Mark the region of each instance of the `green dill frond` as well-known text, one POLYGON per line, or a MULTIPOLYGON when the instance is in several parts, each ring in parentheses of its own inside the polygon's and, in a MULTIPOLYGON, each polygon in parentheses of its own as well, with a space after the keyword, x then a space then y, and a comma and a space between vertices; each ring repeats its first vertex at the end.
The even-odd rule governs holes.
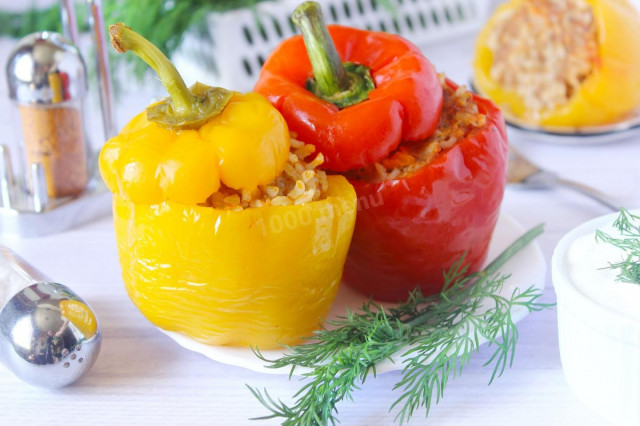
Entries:
POLYGON ((609 269, 618 270, 618 274, 616 280, 620 282, 640 285, 640 216, 632 214, 627 210, 623 208, 613 224, 613 227, 617 229, 619 233, 619 237, 612 236, 600 230, 596 230, 596 241, 612 245, 618 248, 624 252, 624 258, 618 262, 609 262, 609 266, 602 269, 609 269))
POLYGON ((532 312, 548 308, 553 305, 540 303, 541 290, 531 287, 524 291, 516 290, 509 297, 501 296, 500 292, 509 276, 497 272, 511 257, 543 232, 542 226, 538 226, 522 236, 481 272, 469 274, 462 257, 444 273, 445 284, 440 295, 424 297, 418 289, 412 292, 406 302, 387 310, 371 301, 363 304, 359 311, 348 311, 344 316, 328 321, 326 327, 313 334, 304 344, 288 348, 286 354, 275 360, 266 360, 256 348, 255 353, 272 368, 305 366, 308 370, 303 375, 304 384, 294 396, 294 403, 290 405, 274 400, 268 393, 249 387, 250 391, 270 413, 266 418, 279 418, 286 425, 327 425, 337 423, 337 403, 352 399, 352 394, 371 374, 375 377, 375 364, 395 358, 403 364, 401 379, 393 388, 401 394, 389 409, 396 411, 395 421, 404 424, 420 409, 428 416, 431 407, 441 399, 450 380, 460 375, 469 362, 473 353, 479 351, 481 338, 496 349, 485 365, 493 367, 490 383, 512 365, 518 336, 518 332, 510 311, 517 306, 532 312))

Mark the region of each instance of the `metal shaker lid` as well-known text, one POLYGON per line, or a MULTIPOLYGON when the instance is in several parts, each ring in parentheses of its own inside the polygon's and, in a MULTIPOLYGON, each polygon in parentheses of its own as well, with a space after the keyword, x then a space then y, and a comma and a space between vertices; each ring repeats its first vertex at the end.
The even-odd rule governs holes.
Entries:
POLYGON ((78 50, 70 41, 59 34, 51 32, 37 32, 24 37, 17 43, 9 57, 6 68, 10 98, 20 103, 54 104, 84 97, 87 92, 86 66, 78 50))

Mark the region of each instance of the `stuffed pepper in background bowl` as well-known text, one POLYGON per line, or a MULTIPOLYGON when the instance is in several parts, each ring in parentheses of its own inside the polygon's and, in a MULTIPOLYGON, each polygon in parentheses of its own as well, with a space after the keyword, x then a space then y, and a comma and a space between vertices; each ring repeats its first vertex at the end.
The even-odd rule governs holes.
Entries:
POLYGON ((180 332, 200 342, 217 345, 257 346, 263 349, 294 343, 317 328, 329 310, 338 288, 355 220, 356 198, 353 188, 343 176, 329 176, 317 168, 323 161, 322 155, 311 156, 316 148, 291 138, 286 123, 280 114, 263 96, 254 93, 242 94, 198 84, 188 89, 171 63, 153 45, 124 25, 111 26, 112 42, 118 51, 132 50, 156 70, 171 97, 150 107, 132 120, 120 133, 105 144, 100 157, 101 174, 114 196, 113 206, 116 237, 125 286, 132 301, 151 322, 164 330, 180 332))
POLYGON ((483 265, 498 216, 506 181, 507 139, 502 115, 494 105, 441 76, 415 46, 398 36, 337 26, 325 28, 318 3, 306 2, 297 8, 292 17, 304 35, 285 40, 267 59, 254 90, 266 96, 282 113, 290 127, 303 141, 315 145, 326 160, 322 166, 331 172, 342 172, 354 186, 358 197, 358 218, 344 273, 344 282, 379 300, 395 301, 404 300, 418 285, 424 294, 439 293, 444 282, 442 273, 464 254, 470 272, 483 265))
POLYGON ((477 39, 474 62, 474 84, 479 92, 493 100, 516 124, 543 126, 551 129, 590 127, 624 121, 637 114, 640 104, 640 13, 625 0, 511 0, 496 10, 477 39))

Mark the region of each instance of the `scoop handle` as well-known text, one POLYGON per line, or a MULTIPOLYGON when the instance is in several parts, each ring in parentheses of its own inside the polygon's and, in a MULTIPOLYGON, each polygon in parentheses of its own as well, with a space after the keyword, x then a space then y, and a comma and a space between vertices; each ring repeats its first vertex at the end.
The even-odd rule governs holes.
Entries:
POLYGON ((23 259, 12 250, 6 246, 0 245, 0 271, 7 269, 9 269, 16 274, 20 279, 24 281, 24 286, 39 282, 50 282, 51 280, 43 273, 23 259))

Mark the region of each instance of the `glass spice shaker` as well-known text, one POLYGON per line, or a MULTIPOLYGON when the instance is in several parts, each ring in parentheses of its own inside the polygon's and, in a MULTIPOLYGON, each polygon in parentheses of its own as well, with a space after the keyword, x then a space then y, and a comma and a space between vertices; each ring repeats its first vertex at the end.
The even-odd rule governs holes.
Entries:
POLYGON ((10 97, 17 109, 22 129, 24 162, 25 167, 23 176, 28 176, 34 164, 43 169, 48 196, 54 198, 79 195, 87 188, 90 174, 88 161, 89 151, 84 124, 84 100, 88 90, 85 64, 77 48, 68 40, 59 34, 50 32, 38 32, 25 37, 18 42, 9 57, 6 70, 10 97))

